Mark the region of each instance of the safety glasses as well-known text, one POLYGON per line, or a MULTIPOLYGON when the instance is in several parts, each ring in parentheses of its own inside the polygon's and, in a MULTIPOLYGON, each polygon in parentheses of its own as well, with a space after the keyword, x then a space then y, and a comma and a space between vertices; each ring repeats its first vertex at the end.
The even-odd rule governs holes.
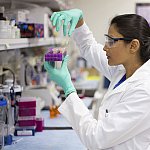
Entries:
POLYGON ((131 41, 134 39, 132 38, 115 38, 110 36, 106 34, 104 34, 105 38, 105 44, 108 48, 112 48, 116 42, 120 40, 127 41, 131 41))

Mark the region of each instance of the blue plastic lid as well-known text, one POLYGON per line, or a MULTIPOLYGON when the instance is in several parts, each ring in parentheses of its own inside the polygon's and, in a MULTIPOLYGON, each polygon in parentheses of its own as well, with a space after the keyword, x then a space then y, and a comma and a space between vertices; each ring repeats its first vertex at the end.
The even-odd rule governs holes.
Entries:
POLYGON ((0 106, 6 106, 7 105, 7 101, 5 99, 1 99, 3 100, 0 100, 0 106))

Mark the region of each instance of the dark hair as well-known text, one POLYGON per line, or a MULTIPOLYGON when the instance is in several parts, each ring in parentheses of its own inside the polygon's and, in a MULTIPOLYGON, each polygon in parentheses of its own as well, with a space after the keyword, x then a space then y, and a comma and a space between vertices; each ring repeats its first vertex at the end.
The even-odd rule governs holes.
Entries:
POLYGON ((150 27, 146 19, 139 15, 135 14, 123 14, 125 15, 120 15, 113 18, 111 21, 110 25, 114 24, 115 25, 117 30, 122 36, 135 39, 138 39, 140 43, 140 56, 142 61, 145 62, 149 60, 150 58, 150 27))

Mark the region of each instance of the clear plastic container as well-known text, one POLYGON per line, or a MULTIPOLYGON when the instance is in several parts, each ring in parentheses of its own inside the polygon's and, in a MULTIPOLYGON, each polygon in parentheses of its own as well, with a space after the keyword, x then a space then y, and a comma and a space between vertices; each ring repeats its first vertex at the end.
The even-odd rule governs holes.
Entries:
POLYGON ((0 38, 3 39, 10 37, 9 36, 9 34, 7 28, 0 28, 0 38))
POLYGON ((11 38, 11 28, 10 21, 8 20, 0 20, 0 38, 4 39, 7 38, 11 38))
POLYGON ((6 27, 10 25, 8 24, 11 23, 7 20, 8 21, 2 20, 0 20, 0 28, 8 28, 6 27))
MULTIPOLYGON (((0 38, 3 39, 7 38, 11 38, 11 26, 9 25, 2 25, 1 23, 0 28, 0 38)), ((1 22, 1 21, 0 20, 0 22, 1 22)))

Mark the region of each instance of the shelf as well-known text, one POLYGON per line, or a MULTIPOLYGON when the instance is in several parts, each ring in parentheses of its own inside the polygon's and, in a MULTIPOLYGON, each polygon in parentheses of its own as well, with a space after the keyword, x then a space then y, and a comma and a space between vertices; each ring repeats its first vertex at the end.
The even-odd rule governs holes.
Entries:
MULTIPOLYGON (((6 5, 6 8, 11 6, 11 5, 13 2, 19 4, 17 3, 22 4, 20 3, 24 4, 26 3, 31 4, 35 4, 37 5, 51 8, 53 10, 62 10, 71 8, 72 2, 73 4, 72 0, 20 0, 22 1, 18 0, 13 0, 15 1, 9 0, 0 0, 0 4, 2 5, 6 5)), ((22 5, 20 9, 25 7, 24 6, 24 5, 22 5)))
POLYGON ((0 39, 0 51, 15 49, 24 48, 32 47, 43 46, 58 44, 61 44, 64 40, 61 39, 63 38, 22 38, 18 39, 0 39))
POLYGON ((42 6, 46 6, 51 8, 52 9, 59 9, 57 10, 69 9, 69 7, 66 3, 65 1, 61 0, 35 0, 37 1, 33 0, 22 0, 22 2, 25 2, 35 4, 42 6))

